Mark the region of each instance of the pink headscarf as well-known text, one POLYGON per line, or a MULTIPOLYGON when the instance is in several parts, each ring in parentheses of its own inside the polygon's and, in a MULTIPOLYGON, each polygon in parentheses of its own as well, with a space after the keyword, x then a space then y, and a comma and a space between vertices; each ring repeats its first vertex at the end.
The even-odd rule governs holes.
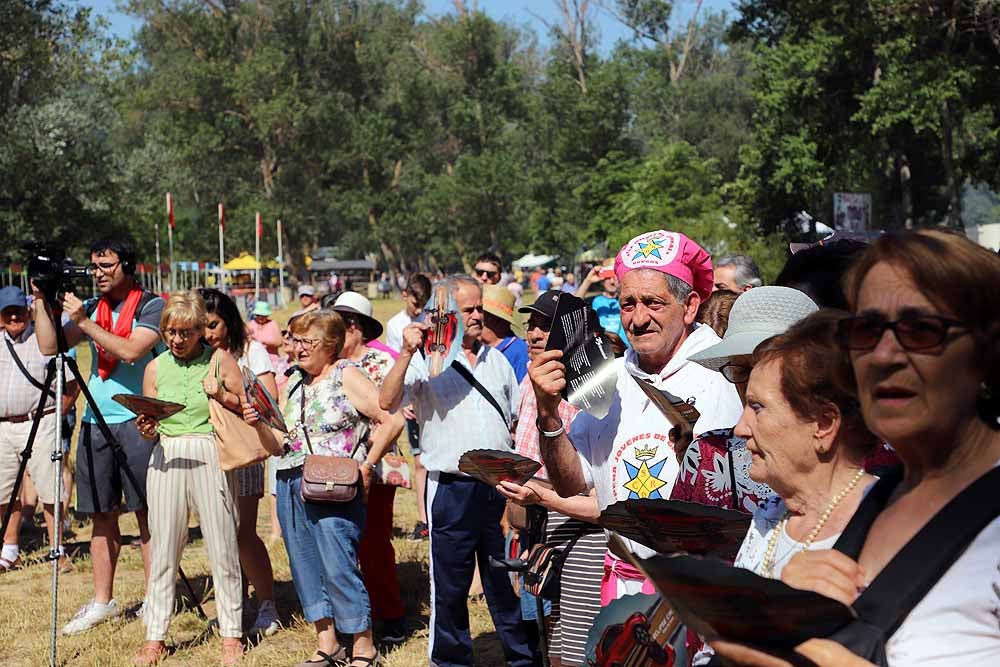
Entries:
POLYGON ((623 246, 615 260, 615 274, 620 281, 627 272, 636 269, 652 269, 675 277, 691 285, 702 301, 707 300, 712 291, 714 279, 711 255, 683 234, 661 230, 644 233, 634 238, 623 246))

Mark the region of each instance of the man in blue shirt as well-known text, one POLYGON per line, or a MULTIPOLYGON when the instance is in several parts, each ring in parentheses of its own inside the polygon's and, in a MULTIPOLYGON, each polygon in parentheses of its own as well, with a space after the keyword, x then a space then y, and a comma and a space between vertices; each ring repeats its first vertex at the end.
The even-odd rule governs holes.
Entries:
POLYGON ((615 276, 613 267, 603 266, 594 266, 575 292, 576 296, 584 298, 592 285, 598 281, 602 281, 602 293, 594 297, 591 302, 592 309, 597 313, 603 331, 617 335, 627 347, 628 341, 621 324, 621 312, 618 298, 619 282, 615 276))
POLYGON ((511 327, 514 322, 514 311, 515 297, 507 288, 497 285, 486 285, 483 289, 483 326, 480 340, 501 352, 511 365, 519 384, 527 374, 528 348, 526 341, 514 335, 511 327))
MULTIPOLYGON (((122 612, 113 595, 114 574, 121 543, 118 519, 122 512, 136 512, 147 577, 149 569, 149 534, 145 498, 146 469, 156 441, 148 441, 139 436, 135 423, 135 415, 111 399, 117 393, 141 394, 144 369, 161 347, 159 324, 164 305, 163 299, 143 289, 135 279, 136 261, 134 249, 130 242, 114 239, 97 241, 91 248, 91 267, 101 297, 83 301, 70 292, 62 296, 61 310, 70 319, 64 329, 68 346, 73 347, 85 338, 89 339, 92 356, 91 373, 87 385, 102 415, 127 456, 126 464, 139 488, 135 488, 102 434, 90 405, 83 416, 76 464, 77 510, 91 515, 93 526, 91 549, 95 595, 62 630, 65 635, 82 633, 122 612)), ((49 308, 40 292, 35 290, 35 323, 39 347, 44 355, 57 352, 56 336, 49 308)))

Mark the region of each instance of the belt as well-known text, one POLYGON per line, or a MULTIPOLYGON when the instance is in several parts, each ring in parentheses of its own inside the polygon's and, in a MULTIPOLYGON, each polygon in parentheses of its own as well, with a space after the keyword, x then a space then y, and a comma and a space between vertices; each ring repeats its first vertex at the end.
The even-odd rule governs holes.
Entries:
MULTIPOLYGON (((0 423, 23 423, 32 420, 36 413, 28 413, 30 414, 16 416, 0 417, 0 423)), ((55 413, 55 407, 48 408, 42 412, 42 416, 46 416, 55 413)))

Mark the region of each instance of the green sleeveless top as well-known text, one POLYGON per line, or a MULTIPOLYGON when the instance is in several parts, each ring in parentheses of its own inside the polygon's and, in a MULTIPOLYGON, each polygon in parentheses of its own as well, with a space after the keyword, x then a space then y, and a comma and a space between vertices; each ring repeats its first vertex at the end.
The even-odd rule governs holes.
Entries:
POLYGON ((179 436, 197 434, 211 435, 214 431, 210 419, 208 397, 204 391, 202 382, 208 374, 213 350, 206 345, 199 356, 189 361, 179 360, 168 350, 157 356, 157 375, 156 386, 158 399, 179 403, 185 406, 184 410, 161 421, 158 431, 164 436, 179 436))

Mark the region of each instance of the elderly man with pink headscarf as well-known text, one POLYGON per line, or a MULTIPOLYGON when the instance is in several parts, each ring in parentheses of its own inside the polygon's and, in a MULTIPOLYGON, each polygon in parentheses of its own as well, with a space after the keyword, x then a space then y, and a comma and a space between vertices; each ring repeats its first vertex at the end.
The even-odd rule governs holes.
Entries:
MULTIPOLYGON (((564 497, 594 489, 601 510, 619 500, 642 498, 669 498, 679 470, 678 457, 668 436, 672 426, 632 378, 639 378, 694 405, 701 415, 694 427, 695 434, 731 426, 738 421, 743 408, 734 386, 719 373, 688 360, 692 355, 721 341, 712 328, 695 322, 699 306, 713 292, 713 269, 709 253, 681 233, 659 230, 637 236, 619 250, 614 271, 621 285, 619 297, 623 327, 632 348, 618 361, 616 394, 609 413, 602 419, 581 412, 567 434, 557 412, 566 371, 559 351, 547 351, 531 364, 529 372, 537 399, 540 448, 553 488, 564 497)), ((654 591, 652 585, 633 567, 610 552, 606 555, 602 599, 603 605, 626 594, 654 591)), ((639 544, 625 543, 638 556, 647 557, 653 553, 639 544)))

